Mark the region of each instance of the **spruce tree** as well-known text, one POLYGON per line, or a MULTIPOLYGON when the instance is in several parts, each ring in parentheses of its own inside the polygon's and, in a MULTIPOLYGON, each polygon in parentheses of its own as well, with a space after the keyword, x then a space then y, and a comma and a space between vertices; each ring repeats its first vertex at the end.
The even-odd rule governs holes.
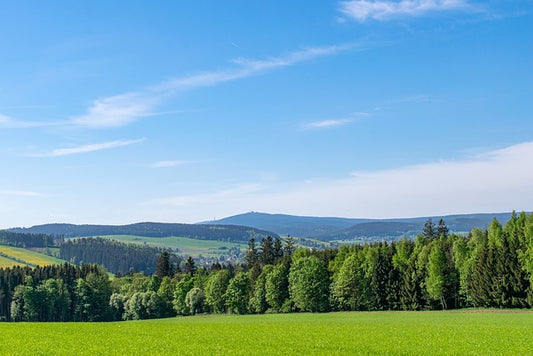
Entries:
POLYGON ((437 230, 437 237, 442 237, 447 238, 449 233, 449 230, 445 223, 443 219, 440 219, 438 223, 437 230))
POLYGON ((258 260, 258 254, 257 250, 255 246, 255 240, 254 238, 250 238, 247 249, 246 254, 245 260, 247 265, 247 268, 250 269, 254 267, 258 260))
POLYGON ((165 250, 166 251, 163 251, 158 259, 156 267, 156 275, 162 280, 165 276, 172 277, 173 275, 173 268, 172 264, 170 260, 170 256, 169 252, 165 250))
POLYGON ((431 219, 429 219, 425 222, 424 227, 423 234, 427 239, 431 240, 435 238, 436 236, 435 224, 433 223, 431 219))
POLYGON ((271 236, 267 236, 261 240, 261 252, 259 256, 259 259, 262 265, 263 266, 271 264, 273 264, 275 259, 274 252, 273 240, 271 236))

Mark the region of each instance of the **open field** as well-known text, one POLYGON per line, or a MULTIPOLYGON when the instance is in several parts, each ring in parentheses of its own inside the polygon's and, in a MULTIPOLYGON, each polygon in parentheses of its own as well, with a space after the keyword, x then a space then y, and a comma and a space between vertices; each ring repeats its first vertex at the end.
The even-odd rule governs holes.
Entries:
POLYGON ((182 254, 186 255, 197 256, 201 254, 204 256, 217 256, 223 254, 227 254, 227 250, 233 247, 236 247, 243 251, 248 245, 238 243, 210 240, 203 240, 172 236, 159 238, 128 235, 109 235, 100 237, 112 239, 123 242, 143 244, 160 247, 178 248, 182 254))
POLYGON ((4 336, 0 346, 0 354, 23 355, 122 354, 135 355, 177 354, 182 355, 249 355, 258 354, 279 355, 283 354, 358 355, 388 354, 393 355, 533 355, 533 312, 463 312, 354 312, 319 314, 283 314, 238 316, 232 315, 186 317, 156 320, 104 323, 0 323, 0 333, 4 336))
POLYGON ((37 265, 42 266, 54 264, 60 264, 66 262, 60 259, 43 254, 37 252, 15 247, 9 246, 0 245, 0 267, 11 267, 17 265, 28 265, 33 266, 37 265))
POLYGON ((21 265, 22 266, 26 264, 21 263, 9 258, 0 255, 0 268, 8 268, 13 267, 19 265, 21 265))

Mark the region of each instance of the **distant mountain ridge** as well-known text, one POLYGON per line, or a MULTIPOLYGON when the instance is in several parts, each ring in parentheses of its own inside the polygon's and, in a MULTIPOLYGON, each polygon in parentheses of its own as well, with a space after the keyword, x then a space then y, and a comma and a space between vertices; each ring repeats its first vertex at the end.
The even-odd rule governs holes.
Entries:
POLYGON ((280 214, 271 214, 255 212, 249 212, 217 220, 202 222, 198 224, 223 224, 238 225, 258 227, 269 231, 273 231, 281 235, 289 235, 303 237, 313 237, 323 235, 351 227, 356 224, 374 221, 371 219, 356 219, 332 217, 317 217, 299 216, 280 214))
POLYGON ((509 219, 512 213, 492 213, 462 214, 408 218, 388 219, 369 219, 326 217, 319 217, 297 216, 281 214, 271 214, 256 212, 250 212, 229 217, 223 219, 199 223, 203 224, 221 224, 244 225, 276 232, 280 235, 286 235, 313 238, 325 241, 340 240, 361 240, 396 239, 404 236, 413 237, 422 232, 424 224, 430 218, 435 224, 442 218, 452 233, 468 232, 475 227, 485 229, 494 218, 503 223, 509 219))
POLYGON ((145 222, 126 225, 86 225, 64 224, 49 224, 39 225, 28 228, 12 228, 7 230, 12 232, 42 234, 61 236, 66 238, 111 235, 132 235, 150 237, 157 237, 178 236, 204 240, 212 240, 236 242, 248 242, 250 238, 260 239, 269 235, 273 237, 279 237, 277 233, 247 226, 223 225, 218 224, 212 225, 186 224, 176 223, 163 223, 145 222))

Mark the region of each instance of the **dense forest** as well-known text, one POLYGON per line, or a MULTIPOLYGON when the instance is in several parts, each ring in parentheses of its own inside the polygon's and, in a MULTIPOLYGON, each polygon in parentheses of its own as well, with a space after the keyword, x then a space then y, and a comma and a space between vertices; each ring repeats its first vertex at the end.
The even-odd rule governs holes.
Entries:
POLYGON ((7 320, 20 321, 24 320, 39 321, 88 321, 111 320, 109 307, 110 285, 109 277, 106 271, 96 265, 87 264, 81 267, 68 264, 32 268, 28 267, 16 267, 5 269, 0 269, 0 320, 7 320))
POLYGON ((0 230, 0 245, 5 245, 24 248, 35 247, 43 248, 52 246, 55 244, 54 237, 52 236, 40 233, 16 233, 4 230, 0 230))
MULTIPOLYGON (((87 264, 96 264, 105 266, 106 270, 113 273, 125 274, 134 271, 142 271, 149 275, 155 273, 156 265, 157 261, 163 250, 159 248, 129 243, 123 243, 112 240, 101 238, 80 238, 78 239, 69 239, 60 245, 59 257, 76 265, 87 264)), ((171 253, 171 262, 179 265, 181 258, 175 254, 171 253)))
POLYGON ((277 238, 266 237, 257 242, 250 239, 245 263, 239 266, 214 264, 208 269, 196 267, 193 259, 189 257, 181 270, 172 262, 169 252, 163 251, 157 261, 155 275, 149 276, 139 273, 131 273, 110 281, 103 271, 95 267, 55 266, 44 274, 42 268, 17 268, 0 270, 1 312, 0 317, 6 320, 104 320, 141 319, 205 313, 248 313, 353 310, 422 310, 463 308, 467 307, 528 308, 533 307, 533 215, 513 214, 503 227, 495 218, 486 230, 474 229, 466 236, 451 234, 442 219, 436 226, 430 219, 426 222, 424 232, 414 240, 405 239, 399 242, 384 242, 322 250, 296 249, 291 237, 283 243, 277 238), (66 275, 61 269, 76 271, 66 275))
POLYGON ((259 239, 268 236, 278 236, 271 232, 244 226, 222 225, 204 225, 190 224, 168 223, 156 223, 146 222, 127 225, 85 225, 63 224, 50 224, 34 226, 29 228, 16 228, 10 229, 11 232, 24 233, 35 233, 61 236, 66 238, 77 237, 85 237, 111 235, 130 235, 150 237, 160 237, 177 236, 205 240, 213 240, 233 242, 246 242, 251 238, 259 239))

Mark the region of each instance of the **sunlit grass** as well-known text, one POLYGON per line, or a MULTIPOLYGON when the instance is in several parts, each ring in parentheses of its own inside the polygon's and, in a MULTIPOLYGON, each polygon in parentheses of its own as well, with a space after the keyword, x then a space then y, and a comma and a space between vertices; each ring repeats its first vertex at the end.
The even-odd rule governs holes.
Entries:
POLYGON ((353 312, 349 313, 254 315, 240 316, 202 316, 143 321, 104 323, 0 323, 3 340, 0 346, 0 354, 25 355, 45 354, 62 355, 82 354, 153 355, 173 354, 184 355, 285 355, 289 354, 312 355, 475 355, 527 355, 533 353, 533 312, 515 313, 496 312, 484 313, 453 312, 353 312))
POLYGON ((13 267, 19 265, 26 265, 22 263, 21 263, 3 256, 0 256, 0 268, 6 268, 13 267))
MULTIPOLYGON (((0 245, 0 253, 8 257, 12 257, 18 261, 12 261, 20 264, 25 264, 24 263, 31 265, 37 265, 41 266, 64 263, 66 261, 57 258, 21 248, 0 245)), ((5 259, 9 259, 8 258, 1 256, 5 259)))

